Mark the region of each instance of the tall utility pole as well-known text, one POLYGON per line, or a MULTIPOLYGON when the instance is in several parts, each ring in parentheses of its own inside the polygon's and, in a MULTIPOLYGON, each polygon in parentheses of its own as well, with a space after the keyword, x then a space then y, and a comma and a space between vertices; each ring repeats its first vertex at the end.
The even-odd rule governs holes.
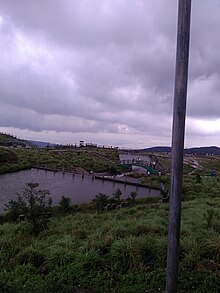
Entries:
POLYGON ((189 45, 190 31, 191 0, 179 0, 178 19, 177 47, 176 56, 176 65, 175 82, 174 99, 173 118, 172 141, 172 151, 171 174, 171 185, 169 207, 169 225, 168 240, 167 263, 167 269, 166 292, 169 293, 177 293, 179 246, 181 210, 182 188, 182 177, 183 161, 184 143, 185 125, 186 103, 187 90, 188 70, 189 45))

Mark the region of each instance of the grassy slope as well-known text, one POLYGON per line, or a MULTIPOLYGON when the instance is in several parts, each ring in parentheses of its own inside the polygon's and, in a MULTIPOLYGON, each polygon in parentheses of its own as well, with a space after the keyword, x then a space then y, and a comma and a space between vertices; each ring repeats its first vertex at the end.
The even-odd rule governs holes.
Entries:
POLYGON ((20 145, 25 146, 26 142, 23 140, 19 139, 14 136, 6 134, 0 133, 0 145, 20 145))
MULTIPOLYGON (((98 148, 90 149, 90 148, 64 150, 37 149, 38 148, 28 149, 23 148, 13 149, 0 147, 0 174, 19 170, 35 166, 51 168, 52 169, 73 171, 78 168, 81 168, 87 171, 102 172, 110 169, 120 171, 120 168, 117 166, 119 162, 118 151, 113 149, 106 149, 98 148)), ((197 161, 200 168, 198 171, 204 175, 209 174, 210 170, 215 170, 218 175, 220 175, 220 156, 194 156, 187 155, 184 166, 184 174, 197 171, 193 166, 193 162, 197 161)), ((170 155, 162 154, 154 154, 152 159, 157 161, 169 174, 170 171, 170 155)))
POLYGON ((8 156, 8 160, 1 164, 0 169, 0 174, 8 172, 15 171, 22 169, 29 168, 32 166, 46 167, 52 169, 73 171, 77 168, 82 168, 88 171, 92 170, 96 172, 102 172, 111 168, 117 168, 118 160, 118 154, 117 150, 99 149, 98 148, 93 150, 87 149, 77 151, 73 149, 74 150, 67 151, 57 150, 57 151, 45 149, 27 149, 23 148, 19 149, 10 149, 0 148, 0 160, 4 157, 7 151, 8 156), (9 158, 16 156, 17 160, 12 162, 9 158))
MULTIPOLYGON (((29 223, 12 224, 6 223, 0 226, 0 245, 1 249, 0 260, 1 267, 0 278, 0 286, 4 292, 127 292, 161 292, 165 285, 165 277, 167 234, 167 226, 168 206, 164 203, 147 201, 119 210, 98 214, 91 209, 82 209, 77 212, 62 216, 62 221, 59 215, 53 217, 48 230, 43 231, 38 237, 34 237, 29 234, 29 223)), ((219 278, 220 262, 220 221, 219 212, 220 204, 219 200, 220 184, 217 178, 211 178, 203 177, 201 183, 197 182, 198 178, 190 176, 184 180, 187 187, 182 209, 179 292, 217 293, 220 285, 219 278)))

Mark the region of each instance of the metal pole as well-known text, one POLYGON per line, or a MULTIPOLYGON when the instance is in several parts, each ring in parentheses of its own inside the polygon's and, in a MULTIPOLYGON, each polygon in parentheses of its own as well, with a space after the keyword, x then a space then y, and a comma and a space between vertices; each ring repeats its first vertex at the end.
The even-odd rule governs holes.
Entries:
POLYGON ((177 293, 179 246, 181 210, 182 188, 182 175, 183 161, 184 141, 185 125, 186 103, 187 90, 188 70, 189 45, 190 31, 191 0, 179 0, 178 19, 177 47, 176 56, 176 67, 173 114, 172 145, 171 179, 171 185, 169 207, 169 225, 168 240, 167 263, 166 293, 177 293))

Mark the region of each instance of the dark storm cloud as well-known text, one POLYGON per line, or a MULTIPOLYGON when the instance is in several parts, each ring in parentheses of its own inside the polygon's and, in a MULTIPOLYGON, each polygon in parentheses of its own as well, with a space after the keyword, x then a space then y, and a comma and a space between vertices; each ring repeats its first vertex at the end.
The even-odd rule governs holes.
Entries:
MULTIPOLYGON (((152 1, 118 0, 107 1, 99 0, 92 1, 88 0, 42 0, 34 1, 22 0, 18 1, 14 0, 11 1, 1 0, 1 11, 11 19, 17 27, 27 32, 33 33, 42 33, 47 38, 61 43, 61 45, 94 46, 105 46, 109 44, 116 43, 119 45, 129 45, 133 42, 143 42, 150 41, 157 29, 154 23, 156 17, 155 9, 162 12, 168 6, 159 0, 159 4, 152 4, 152 1)), ((168 26, 167 22, 162 20, 169 20, 169 16, 176 10, 174 4, 168 8, 165 15, 158 15, 162 23, 168 26)), ((173 0, 168 2, 175 4, 175 1, 173 0)))
MULTIPOLYGON (((75 133, 84 133, 86 138, 91 132, 91 140, 100 139, 101 132, 103 140, 110 134, 121 134, 115 143, 137 143, 137 139, 148 135, 154 141, 170 141, 175 58, 177 11, 177 1, 171 0, 144 1, 140 0, 62 0, 40 0, 36 1, 22 0, 0 0, 0 46, 1 56, 0 79, 0 98, 1 110, 0 127, 26 129, 37 132, 48 131, 75 133)), ((189 134, 206 131, 202 123, 207 120, 216 120, 220 115, 219 95, 220 73, 220 41, 218 37, 220 2, 216 0, 210 1, 199 0, 193 1, 192 18, 192 31, 190 61, 188 115, 189 121, 187 129, 189 134)))

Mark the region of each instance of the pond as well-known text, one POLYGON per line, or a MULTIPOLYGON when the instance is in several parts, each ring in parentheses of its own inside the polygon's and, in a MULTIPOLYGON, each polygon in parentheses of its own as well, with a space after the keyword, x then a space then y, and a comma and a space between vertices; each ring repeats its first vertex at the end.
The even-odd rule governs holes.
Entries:
POLYGON ((147 188, 110 181, 95 179, 90 175, 86 175, 83 177, 82 175, 69 173, 55 172, 37 169, 31 168, 33 169, 0 175, 0 212, 3 212, 5 204, 11 199, 16 199, 18 193, 22 193, 26 183, 31 182, 39 183, 39 189, 47 189, 51 194, 53 201, 53 205, 58 205, 62 195, 70 197, 72 204, 80 204, 90 202, 99 192, 111 196, 119 187, 122 193, 122 198, 126 198, 130 196, 131 191, 137 191, 137 198, 148 197, 160 197, 160 191, 147 188))

